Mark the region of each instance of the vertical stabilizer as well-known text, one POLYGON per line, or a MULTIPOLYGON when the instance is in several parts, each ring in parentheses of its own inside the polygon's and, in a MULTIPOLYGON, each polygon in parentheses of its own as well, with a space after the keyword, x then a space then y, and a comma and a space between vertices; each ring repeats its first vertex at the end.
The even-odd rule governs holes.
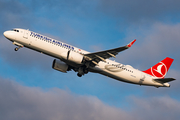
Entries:
POLYGON ((158 63, 152 67, 145 71, 143 71, 143 72, 155 77, 160 78, 164 78, 170 67, 174 59, 167 57, 166 58, 158 63))

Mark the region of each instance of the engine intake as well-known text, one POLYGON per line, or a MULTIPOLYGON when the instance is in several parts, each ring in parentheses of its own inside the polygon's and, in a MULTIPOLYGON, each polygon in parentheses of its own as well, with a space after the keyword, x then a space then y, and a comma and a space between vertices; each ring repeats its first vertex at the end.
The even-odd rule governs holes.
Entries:
POLYGON ((52 66, 53 69, 66 73, 68 71, 68 67, 70 67, 65 63, 59 60, 55 59, 54 60, 52 66))

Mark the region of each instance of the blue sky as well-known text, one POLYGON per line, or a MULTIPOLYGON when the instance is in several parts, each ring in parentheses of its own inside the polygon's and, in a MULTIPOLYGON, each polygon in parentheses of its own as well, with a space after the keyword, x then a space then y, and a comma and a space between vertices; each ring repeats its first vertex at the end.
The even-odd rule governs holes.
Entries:
POLYGON ((89 1, 79 0, 54 0, 50 1, 46 0, 16 0, 0 0, 0 30, 1 34, 0 39, 0 87, 0 106, 4 106, 0 110, 0 115, 4 119, 49 119, 108 119, 109 116, 112 119, 117 119, 120 117, 123 119, 142 119, 146 118, 151 119, 151 117, 155 119, 180 119, 178 112, 180 109, 179 80, 180 77, 179 72, 180 62, 179 51, 180 37, 179 33, 180 29, 180 19, 179 8, 180 2, 176 0, 163 0, 155 1, 131 0, 127 1, 123 0, 93 0, 89 1), (115 80, 98 74, 90 73, 80 78, 72 71, 65 74, 52 69, 51 66, 54 58, 47 56, 25 48, 21 49, 17 52, 14 51, 15 46, 3 36, 3 32, 13 28, 21 28, 30 30, 62 41, 85 50, 92 52, 114 48, 125 45, 134 39, 137 39, 134 45, 129 49, 119 54, 115 60, 124 64, 129 64, 138 69, 143 70, 147 69, 166 57, 171 57, 175 59, 166 77, 175 77, 177 80, 170 83, 171 88, 159 88, 134 85, 121 82, 115 80), (19 111, 25 111, 23 115, 19 111), (50 108, 49 112, 44 110, 50 108), (10 108, 17 108, 17 111, 10 108), (11 113, 15 113, 9 116, 7 115, 11 113), (30 111, 32 115, 28 115, 30 111), (161 116, 167 114, 169 116, 161 116), (67 111, 70 111, 67 116, 67 111), (25 106, 32 106, 28 108, 25 106))

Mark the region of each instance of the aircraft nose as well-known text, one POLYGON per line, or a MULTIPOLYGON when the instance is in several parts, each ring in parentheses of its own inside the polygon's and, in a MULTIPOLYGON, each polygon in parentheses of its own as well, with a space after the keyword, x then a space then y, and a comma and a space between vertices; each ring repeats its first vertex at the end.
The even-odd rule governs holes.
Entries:
POLYGON ((6 31, 2 34, 7 38, 8 36, 8 31, 6 31))
POLYGON ((11 40, 15 39, 15 35, 13 31, 6 31, 2 34, 8 39, 13 39, 11 40))
POLYGON ((10 31, 6 31, 3 33, 6 38, 9 38, 10 36, 10 31))

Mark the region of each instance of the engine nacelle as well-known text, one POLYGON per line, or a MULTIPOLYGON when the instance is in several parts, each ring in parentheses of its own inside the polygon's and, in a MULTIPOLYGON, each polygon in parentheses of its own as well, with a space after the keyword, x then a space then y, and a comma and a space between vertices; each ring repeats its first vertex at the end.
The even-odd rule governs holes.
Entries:
POLYGON ((72 62, 79 64, 82 64, 84 56, 80 54, 75 52, 69 51, 68 54, 67 59, 72 62))
POLYGON ((55 59, 54 60, 52 66, 53 69, 66 73, 68 69, 68 65, 65 63, 59 60, 55 59))

